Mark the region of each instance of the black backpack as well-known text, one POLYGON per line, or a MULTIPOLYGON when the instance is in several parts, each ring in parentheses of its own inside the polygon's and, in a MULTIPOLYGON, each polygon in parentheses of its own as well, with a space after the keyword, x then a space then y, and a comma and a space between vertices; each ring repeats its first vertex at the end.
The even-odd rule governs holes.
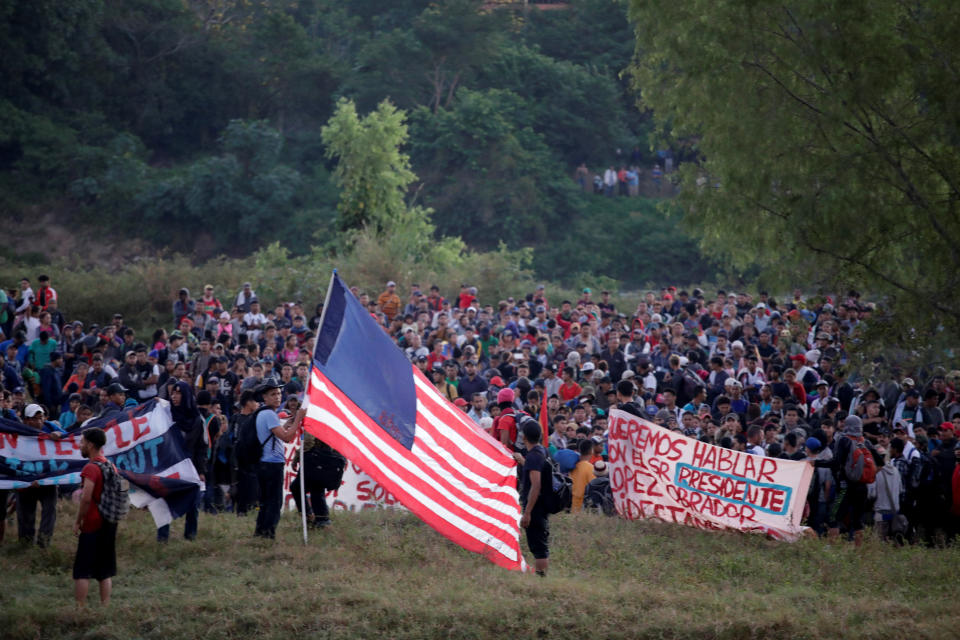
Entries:
POLYGON ((918 450, 918 455, 911 460, 908 467, 909 476, 908 487, 911 491, 926 491, 938 483, 939 477, 939 469, 934 459, 930 454, 918 450))
POLYGON ((541 492, 538 499, 543 505, 545 511, 549 514, 554 514, 564 511, 569 511, 572 504, 572 481, 568 476, 561 473, 550 458, 546 456, 544 466, 541 472, 541 492))
POLYGON ((330 491, 339 489, 341 484, 346 465, 346 459, 336 451, 327 446, 316 446, 304 451, 304 464, 308 485, 315 483, 330 491))
POLYGON ((594 509, 607 516, 612 516, 616 514, 609 478, 605 477, 598 477, 589 483, 586 489, 585 506, 594 509))
POLYGON ((276 436, 272 434, 261 443, 257 434, 256 421, 260 413, 269 408, 264 406, 248 416, 240 416, 237 422, 237 428, 235 450, 238 468, 247 469, 258 464, 262 456, 264 445, 276 436))

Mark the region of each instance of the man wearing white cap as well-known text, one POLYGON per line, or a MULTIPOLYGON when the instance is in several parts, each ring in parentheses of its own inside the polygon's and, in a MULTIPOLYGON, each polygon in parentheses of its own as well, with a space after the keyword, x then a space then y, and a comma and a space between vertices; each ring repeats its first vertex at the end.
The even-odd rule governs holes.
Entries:
MULTIPOLYGON (((36 532, 36 510, 38 501, 41 506, 41 516, 39 532, 35 539, 39 547, 45 547, 49 544, 55 528, 56 516, 57 486, 53 485, 40 486, 35 480, 28 488, 18 490, 17 499, 18 536, 21 542, 33 544, 36 532)), ((54 424, 45 422, 45 411, 39 404, 28 404, 24 410, 24 424, 38 432, 48 433, 51 438, 59 440, 63 434, 54 424)))

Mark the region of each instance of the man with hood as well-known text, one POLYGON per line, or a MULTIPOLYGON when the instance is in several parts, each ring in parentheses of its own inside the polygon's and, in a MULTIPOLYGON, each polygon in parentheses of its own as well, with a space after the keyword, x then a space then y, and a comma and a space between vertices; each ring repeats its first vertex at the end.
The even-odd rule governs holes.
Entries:
MULTIPOLYGON (((831 467, 833 456, 832 450, 823 444, 823 440, 814 436, 807 439, 805 443, 807 454, 807 459, 814 467, 814 473, 809 493, 811 511, 807 524, 822 536, 826 529, 826 523, 835 482, 831 467)), ((825 439, 825 434, 817 433, 825 439)))
POLYGON ((885 540, 890 536, 894 517, 900 512, 901 478, 895 466, 885 464, 883 452, 878 449, 872 453, 877 468, 876 481, 868 486, 868 495, 875 499, 874 506, 874 520, 876 529, 881 538, 885 540))
MULTIPOLYGON (((170 407, 173 424, 171 428, 179 429, 184 439, 184 448, 194 465, 201 481, 201 486, 205 485, 208 441, 204 436, 203 422, 195 400, 191 386, 187 383, 171 379, 167 386, 167 396, 170 402, 170 407)), ((186 512, 185 519, 184 538, 189 541, 196 540, 198 525, 198 508, 200 495, 198 491, 197 499, 186 512)), ((169 540, 170 524, 157 528, 157 542, 164 543, 169 540)))

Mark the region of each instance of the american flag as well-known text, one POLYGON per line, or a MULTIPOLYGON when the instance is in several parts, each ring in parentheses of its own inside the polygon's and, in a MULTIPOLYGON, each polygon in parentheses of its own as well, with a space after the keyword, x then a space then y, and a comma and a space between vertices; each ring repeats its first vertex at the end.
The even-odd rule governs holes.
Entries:
POLYGON ((342 453, 396 497, 408 509, 441 534, 465 549, 482 554, 499 566, 517 570, 528 569, 519 548, 520 509, 517 491, 516 465, 510 453, 445 398, 405 356, 334 272, 332 277, 317 338, 308 393, 309 404, 304 422, 306 430, 342 453))

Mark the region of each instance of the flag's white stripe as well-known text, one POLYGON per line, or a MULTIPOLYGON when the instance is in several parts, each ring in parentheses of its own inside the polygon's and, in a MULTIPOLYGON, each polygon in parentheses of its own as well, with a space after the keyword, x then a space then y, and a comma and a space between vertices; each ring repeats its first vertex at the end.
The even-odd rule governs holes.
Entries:
MULTIPOLYGON (((490 483, 490 492, 505 493, 515 499, 513 506, 498 499, 482 497, 477 490, 466 486, 462 479, 442 468, 436 461, 436 454, 443 455, 444 449, 438 446, 431 438, 423 439, 422 427, 416 429, 414 444, 415 451, 411 448, 411 455, 421 458, 427 448, 431 446, 429 465, 425 465, 423 461, 405 463, 409 459, 399 455, 393 447, 388 447, 380 437, 379 432, 375 434, 369 431, 361 420, 361 425, 368 438, 376 437, 378 448, 386 448, 394 459, 401 458, 405 461, 404 466, 408 471, 421 475, 424 468, 431 468, 462 493, 465 500, 471 500, 485 507, 503 514, 511 521, 519 517, 519 505, 515 489, 490 483), (416 446, 419 438, 425 446, 416 446)), ((319 389, 323 389, 337 405, 344 414, 354 416, 333 394, 329 393, 325 383, 314 377, 315 386, 319 389)), ((452 456, 444 457, 450 464, 463 466, 458 462, 452 460, 452 456)), ((481 476, 467 470, 481 481, 486 482, 481 476)), ((476 515, 485 519, 491 518, 486 515, 476 515)), ((510 468, 508 473, 515 473, 514 469, 510 468)))
MULTIPOLYGON (((352 428, 331 413, 312 403, 308 410, 308 415, 313 419, 322 423, 342 436, 349 439, 358 450, 372 461, 378 462, 380 471, 409 495, 432 513, 454 526, 460 531, 486 546, 496 551, 511 561, 516 561, 518 556, 517 550, 509 546, 506 541, 466 521, 435 502, 405 480, 389 464, 385 462, 366 446, 364 442, 354 439, 352 428)), ((513 536, 518 534, 517 530, 504 530, 513 536)), ((352 421, 353 428, 357 426, 357 420, 352 421)), ((338 404, 335 398, 331 398, 338 404)), ((499 529, 500 523, 496 523, 499 529)))
MULTIPOLYGON (((458 487, 462 486, 466 492, 476 490, 465 486, 465 480, 471 481, 481 489, 493 493, 503 494, 508 497, 516 504, 518 499, 516 489, 487 479, 466 467, 452 456, 445 456, 441 458, 454 469, 459 476, 448 476, 458 487)), ((426 429, 418 429, 412 451, 417 457, 428 458, 436 468, 439 459, 435 454, 442 450, 426 429)))
MULTIPOLYGON (((482 452, 471 442, 460 433, 435 415, 426 405, 418 400, 418 409, 429 424, 428 430, 434 431, 439 435, 445 438, 466 455, 489 469, 499 477, 507 476, 515 472, 515 465, 507 464, 482 452)), ((506 453, 502 452, 502 457, 507 458, 506 453)))
MULTIPOLYGON (((494 448, 499 457, 494 457, 480 449, 443 421, 442 417, 437 417, 425 409, 425 413, 433 418, 431 423, 442 434, 475 459, 484 460, 484 465, 492 469, 500 475, 507 475, 515 472, 513 465, 501 461, 509 458, 509 454, 503 450, 501 444, 492 442, 487 444, 494 448)), ((414 375, 415 384, 424 393, 431 396, 435 402, 445 409, 450 417, 460 422, 465 428, 473 430, 479 429, 463 412, 452 408, 447 405, 449 401, 433 386, 424 382, 419 376, 414 375)))
MULTIPOLYGON (((377 433, 372 430, 334 395, 329 390, 323 382, 315 380, 318 389, 328 394, 329 398, 345 416, 350 417, 353 428, 360 432, 397 466, 401 467, 415 477, 422 477, 427 467, 420 461, 414 461, 398 452, 377 433)), ((519 509, 511 507, 498 500, 483 498, 474 490, 461 491, 461 500, 451 497, 466 513, 516 536, 516 525, 512 526, 475 508, 472 503, 476 503, 505 515, 511 520, 519 518, 519 509)), ((443 469, 438 467, 432 470, 455 486, 457 482, 443 469)), ((312 404, 308 411, 313 408, 312 404)))

